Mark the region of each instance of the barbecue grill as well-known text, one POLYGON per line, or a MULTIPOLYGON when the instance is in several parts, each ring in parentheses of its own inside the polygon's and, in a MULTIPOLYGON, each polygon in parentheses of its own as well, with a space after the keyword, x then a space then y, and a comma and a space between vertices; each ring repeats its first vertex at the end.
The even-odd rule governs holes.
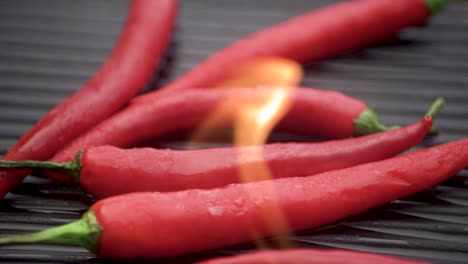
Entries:
MULTIPOLYGON (((78 1, 66 0, 2 0, 0 4, 0 154, 4 154, 27 130, 51 108, 79 88, 99 67, 109 54, 120 32, 128 6, 127 0, 78 1)), ((436 123, 441 133, 437 136, 426 139, 419 147, 433 145, 458 139, 468 136, 468 25, 468 1, 454 1, 424 27, 412 28, 403 31, 398 38, 367 49, 305 66, 304 86, 340 91, 365 101, 379 112, 384 123, 405 125, 419 119, 436 97, 443 96, 448 104, 438 116, 436 123)), ((464 170, 456 176, 439 185, 416 194, 318 229, 302 231, 286 236, 296 247, 337 248, 387 254, 436 263, 468 263, 468 170, 464 170)), ((203 0, 193 1, 181 1, 181 10, 170 46, 160 69, 145 89, 155 89, 175 79, 211 54, 237 39, 255 31, 311 9, 335 2, 331 0, 301 1, 260 0, 256 1, 203 0)), ((76 220, 94 202, 93 198, 83 194, 79 189, 59 186, 42 177, 30 176, 0 203, 0 235, 38 230, 76 220)), ((81 248, 43 245, 13 245, 0 248, 0 261, 14 263, 112 263, 112 261, 99 258, 81 248)), ((257 249, 253 242, 212 251, 164 260, 139 260, 138 263, 188 263, 210 257, 236 254, 257 249)), ((179 141, 169 140, 158 144, 167 147, 179 148, 185 146, 179 141)))

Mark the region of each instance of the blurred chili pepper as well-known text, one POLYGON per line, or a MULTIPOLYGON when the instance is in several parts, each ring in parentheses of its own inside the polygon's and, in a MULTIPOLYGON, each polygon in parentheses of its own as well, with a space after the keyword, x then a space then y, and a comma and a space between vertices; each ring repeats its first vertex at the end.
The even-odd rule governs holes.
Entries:
MULTIPOLYGON (((151 78, 167 45, 175 21, 178 4, 177 0, 133 0, 131 4, 128 16, 122 33, 111 55, 100 69, 81 89, 51 110, 13 146, 3 158, 9 160, 22 160, 27 159, 46 160, 71 141, 124 106, 151 78)), ((22 180, 30 171, 0 171, 0 197, 2 197, 22 180)))
POLYGON ((339 250, 335 249, 331 250, 309 249, 291 249, 287 250, 270 250, 260 251, 234 256, 220 257, 199 262, 199 264, 307 264, 389 264, 423 264, 424 262, 401 259, 393 256, 378 255, 378 254, 344 250, 339 250))
MULTIPOLYGON (((237 65, 266 56, 274 56, 286 58, 302 63, 307 63, 340 55, 393 36, 406 27, 421 25, 425 23, 429 16, 433 15, 444 5, 445 0, 353 0, 341 2, 313 10, 268 28, 258 31, 239 40, 214 54, 181 77, 163 89, 176 90, 191 88, 209 88, 227 78, 229 73, 236 69, 237 65)), ((149 100, 154 100, 155 93, 150 93, 140 97, 149 100)))
MULTIPOLYGON (((53 161, 70 161, 77 152, 85 147, 108 144, 123 147, 131 146, 136 141, 148 139, 152 132, 154 136, 160 135, 162 129, 169 133, 175 126, 181 129, 188 125, 182 122, 199 120, 196 114, 206 106, 198 104, 188 110, 186 105, 171 109, 169 113, 154 110, 158 100, 162 100, 181 89, 196 88, 209 88, 223 82, 238 66, 258 58, 268 56, 279 56, 303 62, 334 56, 357 48, 379 39, 387 37, 406 27, 421 24, 442 5, 440 0, 397 0, 393 1, 383 0, 353 0, 315 10, 259 32, 238 41, 210 58, 182 77, 159 92, 153 92, 137 97, 130 106, 103 122, 94 129, 74 142, 68 147, 54 157, 53 161), (168 115, 182 117, 179 111, 195 117, 185 117, 180 120, 173 118, 167 120, 168 115), (164 119, 163 127, 154 128, 158 123, 149 119, 164 119), (129 139, 130 135, 134 135, 135 139, 129 139)), ((329 126, 322 127, 313 122, 319 135, 334 138, 373 133, 386 129, 371 110, 367 110, 365 104, 360 105, 344 103, 351 115, 343 116, 331 114, 332 118, 327 119, 329 126), (355 125, 349 120, 355 120, 355 125)), ((311 129, 311 125, 298 121, 310 112, 295 113, 300 119, 287 121, 287 127, 300 131, 311 129)), ((196 101, 195 97, 187 97, 184 99, 196 101)), ((329 105, 340 104, 340 101, 333 101, 329 105)), ((333 105, 331 111, 335 111, 333 105)), ((318 117, 322 121, 326 119, 318 117)))

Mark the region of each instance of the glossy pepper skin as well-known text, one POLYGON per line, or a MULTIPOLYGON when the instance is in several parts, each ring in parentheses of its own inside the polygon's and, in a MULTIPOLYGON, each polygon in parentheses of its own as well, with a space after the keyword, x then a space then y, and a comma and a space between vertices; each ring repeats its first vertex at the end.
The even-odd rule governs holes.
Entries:
MULTIPOLYGON (((238 65, 257 58, 267 56, 274 56, 288 58, 302 63, 311 62, 326 58, 337 56, 366 46, 393 36, 406 27, 423 25, 431 13, 435 13, 438 0, 391 0, 354 0, 350 1, 344 1, 311 11, 247 36, 212 55, 180 78, 168 85, 163 89, 176 90, 191 88, 210 88, 213 84, 223 80, 238 65)), ((152 100, 157 96, 153 93, 140 96, 145 99, 152 100)))
MULTIPOLYGON (((26 159, 45 160, 49 158, 71 141, 124 106, 150 79, 168 43, 175 20, 178 4, 177 0, 135 0, 131 2, 129 13, 122 33, 110 56, 105 63, 93 77, 79 90, 49 112, 26 134, 13 147, 3 158, 10 160, 22 160, 26 159)), ((0 171, 0 197, 4 196, 8 191, 19 183, 30 171, 0 171)))
POLYGON ((269 144, 262 146, 204 149, 198 150, 164 150, 149 148, 124 149, 108 146, 103 146, 86 149, 83 153, 81 160, 81 170, 79 180, 80 186, 89 193, 98 198, 131 192, 154 191, 168 192, 189 189, 206 189, 224 186, 233 183, 239 183, 242 179, 238 171, 241 166, 267 164, 273 178, 297 177, 316 174, 322 172, 349 167, 358 164, 380 160, 390 157, 410 148, 420 142, 429 131, 432 125, 432 120, 429 116, 418 122, 405 127, 362 137, 316 143, 285 143, 269 144))
POLYGON ((86 247, 100 256, 114 259, 142 257, 155 258, 175 256, 233 245, 259 238, 284 234, 291 231, 313 228, 330 223, 408 195, 412 194, 439 183, 467 167, 468 163, 468 139, 464 139, 376 162, 368 163, 344 169, 330 171, 305 177, 294 177, 238 184, 231 184, 225 187, 205 190, 197 189, 166 193, 156 192, 140 192, 115 196, 101 200, 90 207, 80 220, 61 226, 34 233, 0 238, 0 245, 16 243, 36 243, 73 245, 86 247))
MULTIPOLYGON (((257 88, 231 88, 208 90, 188 90, 181 93, 162 94, 153 101, 144 101, 132 102, 126 109, 115 114, 102 122, 77 139, 53 157, 51 161, 62 162, 72 160, 78 151, 86 148, 103 145, 110 145, 118 147, 131 147, 166 134, 184 130, 195 129, 223 102, 234 99, 232 106, 232 113, 236 111, 241 102, 248 100, 256 100, 270 96, 271 89, 267 87, 259 87, 257 88)), ((296 88, 291 96, 291 107, 289 111, 279 124, 278 129, 314 137, 335 138, 344 138, 353 136, 356 130, 354 122, 368 109, 368 105, 361 101, 338 92, 307 88, 296 88)), ((232 118, 226 117, 222 126, 229 126, 232 122, 232 118)), ((68 180, 68 177, 55 176, 68 180)))
POLYGON ((197 263, 200 264, 420 264, 429 263, 419 261, 407 260, 392 256, 388 256, 355 251, 342 250, 298 249, 290 249, 286 250, 266 250, 234 256, 221 257, 207 260, 197 263))
MULTIPOLYGON (((68 147, 53 157, 54 161, 62 162, 71 160, 77 151, 86 147, 109 144, 121 147, 132 146, 134 141, 147 140, 153 132, 155 137, 179 127, 185 129, 198 117, 175 119, 183 115, 168 109, 169 114, 159 117, 162 112, 154 112, 156 102, 169 96, 173 92, 178 94, 181 89, 197 88, 204 89, 224 80, 237 66, 256 58, 268 56, 289 58, 301 62, 306 62, 340 54, 392 35, 407 26, 423 24, 430 14, 434 14, 441 5, 439 0, 398 0, 394 1, 382 0, 355 0, 340 3, 312 11, 244 38, 215 54, 188 73, 159 91, 154 91, 136 98, 129 107, 116 114, 88 133, 75 141, 68 147), (135 139, 130 140, 128 135, 136 132, 135 139), (164 121, 163 126, 156 128, 158 121, 164 121), (150 128, 144 123, 153 124, 150 128), (134 119, 145 120, 140 122, 134 119)), ((330 138, 345 137, 358 134, 347 118, 337 114, 331 128, 324 131, 319 127, 318 133, 330 138)), ((354 118, 361 114, 367 106, 363 103, 358 104, 344 104, 350 110, 349 114, 354 118)), ((196 115, 206 107, 203 103, 189 110, 186 105, 181 104, 176 109, 188 115, 196 115)), ((299 122, 309 113, 300 111, 297 121, 285 121, 292 129, 302 131, 303 122, 299 122)), ((56 174, 53 178, 65 178, 56 174)), ((364 133, 372 133, 372 130, 364 133)), ((196 97, 186 99, 191 100, 196 97)))
POLYGON ((439 183, 468 166, 468 138, 441 145, 424 149, 385 160, 327 172, 307 177, 287 178, 243 184, 231 184, 226 187, 208 190, 195 189, 168 193, 135 193, 111 197, 99 201, 90 208, 102 228, 96 253, 101 256, 110 258, 155 257, 174 256, 237 244, 257 238, 275 235, 289 231, 281 229, 269 229, 265 223, 274 209, 279 207, 291 230, 299 230, 317 227, 355 214, 385 203, 417 192, 439 183), (252 227, 257 231, 252 234, 252 227))
POLYGON ((0 160, 0 168, 30 168, 50 170, 54 169, 71 176, 83 189, 97 198, 133 192, 150 191, 168 192, 189 189, 208 189, 248 181, 256 181, 274 178, 296 177, 310 175, 326 171, 344 168, 359 164, 388 158, 410 148, 420 142, 431 129, 433 115, 438 110, 434 110, 421 120, 409 126, 361 137, 315 143, 281 143, 253 146, 191 150, 177 150, 146 148, 123 149, 111 146, 100 146, 88 148, 78 154, 72 162, 58 163, 30 161, 13 162, 0 160), (244 175, 240 171, 243 167, 258 171, 250 176, 244 175), (267 168, 264 173, 259 172, 263 168, 267 168))

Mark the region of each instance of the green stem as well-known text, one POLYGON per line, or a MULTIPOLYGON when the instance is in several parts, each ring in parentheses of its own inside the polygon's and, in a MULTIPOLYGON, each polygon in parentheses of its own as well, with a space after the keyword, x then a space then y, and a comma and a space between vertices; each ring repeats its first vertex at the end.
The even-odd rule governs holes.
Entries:
MULTIPOLYGON (((442 98, 437 98, 426 113, 425 115, 434 119, 437 113, 443 108, 445 104, 445 100, 442 98)), ((433 126, 427 135, 434 136, 438 134, 438 130, 433 124, 433 126)))
POLYGON ((76 184, 79 182, 80 173, 82 165, 81 163, 82 151, 79 151, 74 160, 70 162, 58 163, 57 162, 41 161, 26 160, 18 161, 0 160, 0 168, 14 169, 15 168, 28 169, 32 169, 51 170, 58 171, 71 176, 76 184))
POLYGON ((354 120, 355 131, 355 135, 358 136, 366 135, 384 131, 395 128, 393 127, 388 127, 383 124, 380 120, 377 114, 373 109, 367 108, 368 109, 364 110, 358 118, 354 120))
POLYGON ((426 0, 426 4, 430 11, 431 16, 436 14, 437 13, 446 5, 447 1, 445 0, 426 0))
POLYGON ((13 244, 29 244, 33 243, 44 244, 52 244, 61 245, 80 246, 86 248, 92 252, 97 252, 99 245, 99 240, 102 228, 99 224, 93 211, 88 211, 79 220, 60 226, 33 233, 19 235, 8 237, 0 237, 0 245, 13 244))
POLYGON ((426 113, 425 115, 430 117, 433 118, 434 118, 437 113, 443 108, 445 104, 445 100, 442 98, 437 98, 434 102, 430 107, 426 113))
MULTIPOLYGON (((358 136, 370 134, 384 131, 396 128, 399 126, 394 126, 388 127, 382 124, 376 112, 369 108, 364 110, 358 118, 354 120, 355 131, 355 135, 358 136)), ((445 104, 444 98, 437 98, 431 106, 425 115, 434 118, 437 113, 442 109, 445 104)), ((437 129, 433 127, 429 133, 429 135, 437 134, 437 129)))

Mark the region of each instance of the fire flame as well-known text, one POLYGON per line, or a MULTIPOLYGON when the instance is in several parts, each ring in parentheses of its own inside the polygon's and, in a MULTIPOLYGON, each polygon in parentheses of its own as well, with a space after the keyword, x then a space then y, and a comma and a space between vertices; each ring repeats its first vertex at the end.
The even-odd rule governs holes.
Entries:
POLYGON ((235 97, 227 98, 224 102, 220 102, 216 109, 207 117, 192 135, 188 148, 194 148, 198 142, 205 142, 211 139, 221 137, 218 133, 220 124, 225 124, 227 120, 233 120, 234 128, 234 144, 238 146, 247 145, 260 145, 264 144, 274 126, 283 116, 287 111, 289 107, 288 97, 291 92, 290 89, 298 85, 302 81, 303 71, 301 65, 293 61, 287 59, 276 57, 264 57, 240 65, 229 74, 227 78, 213 86, 216 88, 234 88, 239 89, 245 87, 249 88, 262 86, 271 88, 272 94, 267 98, 258 102, 246 102, 235 97), (249 134, 242 135, 243 131, 249 131, 249 134), (250 129, 253 125, 256 129, 250 129))
POLYGON ((303 75, 303 71, 301 65, 293 61, 287 59, 276 57, 264 57, 246 63, 239 66, 232 71, 225 80, 213 86, 216 87, 232 87, 236 88, 241 87, 272 86, 288 86, 292 87, 295 86, 301 82, 303 75))
MULTIPOLYGON (((247 102, 242 104, 234 121, 234 144, 237 146, 250 145, 261 145, 266 143, 268 136, 275 126, 289 110, 292 87, 288 86, 283 86, 279 87, 272 87, 271 92, 268 96, 257 102, 247 102)), ((244 163, 240 159, 239 176, 242 182, 247 182, 264 180, 268 180, 272 178, 271 172, 266 162, 254 163, 244 163)), ((278 204, 273 204, 275 205, 262 213, 264 227, 275 233, 287 233, 290 229, 281 209, 278 204)), ((243 153, 239 155, 239 159, 246 158, 247 155, 255 160, 263 160, 263 153, 262 148, 253 148, 247 153, 243 153)), ((292 246, 285 240, 277 239, 273 241, 280 247, 287 248, 292 246)), ((275 197, 275 190, 273 185, 268 185, 266 192, 268 197, 275 197)), ((268 247, 259 240, 255 242, 259 248, 264 248, 268 247)), ((252 226, 252 234, 255 238, 260 236, 252 226)), ((254 197, 255 193, 250 195, 254 197)))
MULTIPOLYGON (((255 101, 241 100, 234 98, 229 98, 224 102, 220 103, 218 107, 203 123, 192 139, 196 141, 202 140, 208 136, 213 127, 228 120, 232 120, 234 131, 234 146, 261 145, 266 143, 269 135, 275 126, 289 110, 291 102, 290 98, 294 88, 300 83, 303 73, 301 66, 296 62, 281 58, 268 57, 255 60, 240 66, 234 70, 228 79, 214 86, 220 88, 224 87, 237 88, 262 86, 269 89, 268 95, 255 101)), ((272 175, 267 163, 262 162, 247 163, 239 167, 239 175, 242 182, 247 182, 272 179, 272 175)), ((290 230, 281 208, 277 204, 263 213, 264 227, 276 233, 286 233, 290 230)), ((263 160, 262 148, 254 148, 239 156, 239 159, 246 158, 257 160, 263 160)), ((281 247, 292 247, 284 240, 278 239, 274 241, 281 247)), ((272 184, 266 191, 269 197, 275 197, 275 191, 272 184)), ((254 238, 259 237, 259 231, 252 226, 251 234, 254 238)), ((257 247, 266 248, 265 244, 257 240, 257 247)), ((250 194, 253 200, 256 194, 250 194)))

